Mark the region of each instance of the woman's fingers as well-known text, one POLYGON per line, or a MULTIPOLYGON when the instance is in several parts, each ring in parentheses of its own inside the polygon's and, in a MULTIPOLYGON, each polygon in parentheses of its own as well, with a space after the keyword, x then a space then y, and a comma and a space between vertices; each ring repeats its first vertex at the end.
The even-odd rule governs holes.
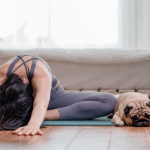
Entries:
POLYGON ((41 135, 43 134, 39 128, 35 127, 23 126, 25 127, 21 127, 16 130, 12 132, 13 134, 22 135, 32 135, 32 136, 36 134, 41 135))
POLYGON ((23 130, 16 134, 21 135, 26 134, 24 133, 28 130, 24 129, 23 130))
POLYGON ((27 131, 26 132, 24 135, 29 135, 32 130, 31 129, 27 131))
POLYGON ((20 135, 32 135, 32 136, 36 134, 38 134, 42 135, 41 131, 36 130, 34 129, 35 130, 30 129, 28 130, 23 130, 17 134, 20 135))
POLYGON ((40 135, 42 135, 43 134, 39 128, 37 133, 40 135))
POLYGON ((32 130, 34 131, 30 132, 30 135, 34 135, 38 132, 36 130, 32 130))
POLYGON ((21 127, 16 130, 11 132, 13 133, 14 133, 14 134, 19 132, 24 128, 21 127))
POLYGON ((32 130, 34 131, 30 132, 30 136, 31 134, 32 136, 36 134, 41 135, 43 134, 40 129, 36 130, 32 130))

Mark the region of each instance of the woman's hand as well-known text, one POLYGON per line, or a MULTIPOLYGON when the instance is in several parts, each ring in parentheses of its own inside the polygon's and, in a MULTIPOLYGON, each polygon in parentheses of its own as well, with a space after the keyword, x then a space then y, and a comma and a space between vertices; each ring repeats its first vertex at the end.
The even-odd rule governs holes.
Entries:
POLYGON ((37 126, 33 125, 29 125, 21 127, 14 131, 12 131, 12 134, 23 135, 36 135, 34 134, 42 135, 42 132, 41 131, 37 126))

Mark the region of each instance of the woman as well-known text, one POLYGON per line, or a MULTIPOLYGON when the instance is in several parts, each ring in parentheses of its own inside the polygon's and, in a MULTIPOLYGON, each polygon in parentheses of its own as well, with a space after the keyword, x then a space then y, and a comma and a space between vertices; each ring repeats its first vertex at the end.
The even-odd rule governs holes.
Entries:
POLYGON ((52 74, 51 70, 46 62, 42 59, 38 57, 29 55, 20 55, 13 58, 8 61, 0 67, 0 129, 6 130, 7 129, 16 130, 11 133, 19 135, 33 135, 37 134, 41 135, 42 133, 40 129, 41 124, 45 120, 64 120, 87 119, 92 119, 103 116, 107 115, 113 111, 115 105, 116 99, 112 94, 107 93, 85 92, 75 92, 69 93, 65 92, 63 88, 60 84, 58 79, 52 74))

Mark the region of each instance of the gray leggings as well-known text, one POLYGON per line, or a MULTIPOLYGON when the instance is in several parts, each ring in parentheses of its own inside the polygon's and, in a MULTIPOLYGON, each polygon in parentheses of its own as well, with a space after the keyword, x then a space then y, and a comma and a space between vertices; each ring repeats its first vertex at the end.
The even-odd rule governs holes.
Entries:
POLYGON ((100 92, 71 92, 69 93, 64 91, 63 87, 60 85, 55 89, 54 90, 52 86, 51 95, 51 96, 48 108, 48 110, 54 109, 58 109, 60 115, 60 119, 63 120, 77 120, 82 119, 86 120, 87 119, 92 119, 108 115, 109 113, 113 112, 116 101, 116 99, 114 95, 108 93, 100 92))

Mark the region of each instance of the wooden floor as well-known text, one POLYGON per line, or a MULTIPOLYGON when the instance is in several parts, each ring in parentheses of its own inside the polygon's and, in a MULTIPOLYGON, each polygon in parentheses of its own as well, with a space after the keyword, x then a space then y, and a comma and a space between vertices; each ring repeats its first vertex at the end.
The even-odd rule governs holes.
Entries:
POLYGON ((43 131, 45 133, 41 136, 37 135, 33 136, 22 136, 12 135, 11 131, 1 131, 0 134, 0 150, 131 150, 150 150, 150 127, 132 127, 126 126, 126 127, 104 126, 46 126, 48 127, 42 129, 42 133, 43 131))
MULTIPOLYGON (((33 136, 22 136, 12 135, 11 131, 0 131, 0 150, 150 150, 150 127, 135 127, 127 126, 123 127, 107 126, 46 126, 46 128, 42 128, 43 135, 41 136, 37 135, 33 136)), ((146 93, 150 94, 150 91, 146 92, 146 93)), ((115 93, 116 98, 118 95, 115 93)))

